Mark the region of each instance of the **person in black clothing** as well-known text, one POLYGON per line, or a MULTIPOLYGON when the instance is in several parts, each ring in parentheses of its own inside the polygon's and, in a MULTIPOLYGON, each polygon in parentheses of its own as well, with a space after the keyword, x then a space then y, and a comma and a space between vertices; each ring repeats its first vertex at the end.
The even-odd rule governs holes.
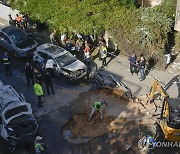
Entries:
POLYGON ((28 27, 28 20, 25 14, 24 16, 23 14, 22 19, 22 24, 24 29, 27 29, 28 27))
POLYGON ((38 80, 40 85, 42 86, 42 83, 43 75, 38 69, 34 69, 34 76, 36 80, 38 80))
POLYGON ((43 80, 46 85, 48 95, 50 95, 49 88, 50 87, 52 91, 52 94, 54 94, 54 91, 52 83, 52 77, 48 70, 46 70, 43 80))
POLYGON ((133 53, 132 53, 129 58, 130 71, 133 76, 133 73, 136 73, 138 76, 137 63, 137 58, 135 54, 133 53))
POLYGON ((4 64, 5 68, 6 76, 12 76, 10 64, 10 58, 8 57, 7 52, 5 52, 3 57, 2 58, 2 63, 4 64))
POLYGON ((16 21, 12 19, 12 17, 10 13, 9 15, 9 24, 13 26, 16 26, 16 21))
POLYGON ((34 84, 34 76, 33 67, 27 62, 24 69, 25 74, 27 81, 28 85, 30 85, 30 79, 32 83, 33 86, 34 84))

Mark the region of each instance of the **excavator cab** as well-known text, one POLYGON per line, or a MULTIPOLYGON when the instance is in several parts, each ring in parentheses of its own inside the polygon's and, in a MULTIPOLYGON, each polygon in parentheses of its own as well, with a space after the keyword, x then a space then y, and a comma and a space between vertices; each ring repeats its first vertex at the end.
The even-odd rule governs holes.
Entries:
POLYGON ((180 99, 168 98, 164 99, 162 109, 162 110, 159 122, 158 123, 161 129, 162 130, 158 130, 163 134, 159 134, 164 137, 162 138, 169 141, 178 142, 180 141, 180 99))

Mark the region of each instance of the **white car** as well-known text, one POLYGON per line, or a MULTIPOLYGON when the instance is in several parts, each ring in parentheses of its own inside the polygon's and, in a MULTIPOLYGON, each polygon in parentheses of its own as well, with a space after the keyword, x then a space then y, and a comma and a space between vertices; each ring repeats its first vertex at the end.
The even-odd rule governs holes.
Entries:
POLYGON ((38 125, 32 113, 31 105, 25 101, 25 100, 22 94, 17 93, 10 85, 4 85, 0 80, 0 133, 2 138, 5 139, 11 148, 16 148, 14 147, 18 144, 27 143, 34 141, 35 134, 37 130, 38 126, 38 125))
POLYGON ((52 59, 53 60, 55 65, 54 70, 55 75, 58 77, 65 79, 69 81, 75 81, 83 79, 86 76, 87 72, 87 67, 84 63, 77 59, 68 51, 58 46, 51 44, 44 44, 37 47, 37 48, 35 52, 34 51, 33 61, 36 62, 40 63, 45 61, 46 63, 48 59, 52 59))

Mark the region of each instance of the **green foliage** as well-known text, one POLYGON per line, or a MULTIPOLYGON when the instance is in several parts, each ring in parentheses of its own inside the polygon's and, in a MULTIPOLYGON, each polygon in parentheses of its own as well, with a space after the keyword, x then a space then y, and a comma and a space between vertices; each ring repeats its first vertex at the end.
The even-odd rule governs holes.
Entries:
POLYGON ((162 49, 164 44, 167 40, 167 34, 171 31, 172 23, 173 25, 173 20, 165 14, 163 14, 158 11, 157 11, 156 7, 152 8, 143 8, 139 10, 140 12, 140 20, 136 29, 135 28, 135 33, 137 34, 139 39, 139 43, 146 47, 156 46, 157 45, 162 47, 162 49))
POLYGON ((170 33, 174 23, 173 17, 174 18, 173 14, 175 14, 176 4, 176 0, 168 1, 168 0, 162 3, 162 4, 152 8, 148 7, 149 8, 135 8, 133 7, 127 10, 126 8, 122 8, 115 12, 118 14, 114 17, 110 19, 112 20, 107 25, 107 29, 109 29, 111 35, 118 45, 121 52, 128 53, 133 51, 136 53, 142 53, 146 55, 162 55, 165 45, 168 40, 168 33, 170 33))
POLYGON ((22 12, 26 12, 30 14, 31 18, 37 20, 37 19, 41 22, 46 22, 49 26, 50 29, 55 29, 60 32, 72 33, 76 30, 79 32, 86 34, 91 34, 95 32, 100 33, 105 30, 105 26, 107 22, 109 17, 113 14, 112 10, 118 9, 121 6, 126 6, 127 8, 133 6, 135 2, 134 0, 69 0, 71 1, 63 0, 60 1, 58 0, 16 0, 16 1, 12 0, 11 3, 14 8, 16 8, 22 12))
POLYGON ((164 0, 164 2, 157 6, 152 8, 136 8, 136 0, 60 0, 62 1, 56 0, 11 0, 11 5, 19 10, 24 13, 25 12, 29 14, 32 19, 47 23, 50 29, 56 29, 60 33, 66 32, 70 35, 76 31, 85 34, 99 34, 105 30, 109 31, 113 39, 118 45, 120 50, 125 53, 131 52, 133 51, 151 55, 156 54, 160 55, 163 53, 164 47, 167 42, 168 38, 168 34, 171 30, 174 23, 174 17, 176 6, 176 0, 164 0))

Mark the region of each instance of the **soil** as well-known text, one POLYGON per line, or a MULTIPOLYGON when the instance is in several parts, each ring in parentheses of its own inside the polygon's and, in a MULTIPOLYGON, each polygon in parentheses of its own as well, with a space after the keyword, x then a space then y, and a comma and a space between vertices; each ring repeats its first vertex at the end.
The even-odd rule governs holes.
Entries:
MULTIPOLYGON (((123 91, 119 90, 102 89, 100 90, 90 91, 86 93, 81 94, 79 98, 74 102, 76 102, 75 107, 71 106, 72 119, 64 126, 62 132, 69 131, 73 134, 72 135, 68 141, 75 144, 75 138, 77 142, 84 141, 91 145, 96 143, 98 139, 106 138, 107 145, 101 145, 108 148, 107 149, 111 151, 115 150, 119 150, 124 153, 126 153, 130 147, 131 151, 136 151, 136 153, 139 153, 139 149, 137 147, 138 140, 145 134, 153 135, 152 126, 154 122, 146 112, 143 108, 139 108, 138 99, 135 98, 130 100, 123 97, 123 91), (91 106, 93 101, 98 100, 99 97, 102 100, 106 100, 108 106, 103 108, 103 120, 100 120, 100 116, 98 112, 95 113, 90 122, 87 121, 89 114, 91 110, 91 106), (85 112, 79 112, 79 107, 81 111, 85 112)), ((103 148, 99 151, 103 152, 103 148)), ((98 149, 96 146, 96 153, 98 149)), ((107 153, 106 149, 104 153, 107 153)), ((101 144, 101 142, 97 143, 101 144)))
POLYGON ((89 115, 83 114, 81 115, 74 115, 73 118, 64 129, 65 130, 70 129, 74 135, 74 136, 79 137, 92 138, 100 136, 108 132, 109 132, 109 124, 116 118, 114 117, 106 117, 102 120, 100 122, 100 118, 97 113, 90 122, 87 122, 88 116, 89 115))

